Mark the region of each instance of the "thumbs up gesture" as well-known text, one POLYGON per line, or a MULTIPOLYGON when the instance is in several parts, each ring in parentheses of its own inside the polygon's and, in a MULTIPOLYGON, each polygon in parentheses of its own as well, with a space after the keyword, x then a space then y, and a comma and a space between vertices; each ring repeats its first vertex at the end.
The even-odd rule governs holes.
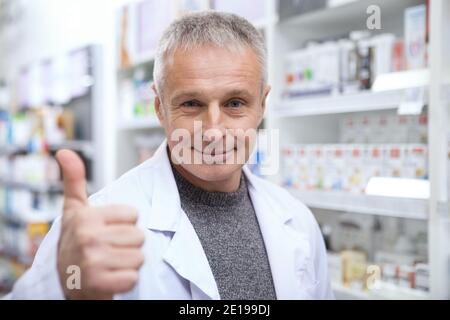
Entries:
POLYGON ((141 248, 144 242, 144 233, 136 227, 138 215, 135 209, 126 205, 111 205, 100 207, 92 207, 88 205, 84 164, 75 152, 68 150, 60 150, 55 156, 62 170, 64 185, 64 204, 60 235, 57 254, 57 268, 62 288, 67 299, 112 299, 114 294, 126 292, 132 289, 138 280, 138 272, 144 261, 144 257, 141 248), (67 284, 68 271, 76 265, 80 271, 80 288, 71 289, 67 284))

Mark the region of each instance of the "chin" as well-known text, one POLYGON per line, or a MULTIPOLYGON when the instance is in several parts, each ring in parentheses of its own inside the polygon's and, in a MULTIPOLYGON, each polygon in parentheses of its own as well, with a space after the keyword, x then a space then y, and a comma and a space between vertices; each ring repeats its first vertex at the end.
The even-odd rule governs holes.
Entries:
POLYGON ((214 181, 221 181, 229 179, 231 176, 243 167, 243 165, 237 164, 217 164, 213 165, 201 164, 195 165, 183 165, 184 169, 201 180, 213 182, 214 181))

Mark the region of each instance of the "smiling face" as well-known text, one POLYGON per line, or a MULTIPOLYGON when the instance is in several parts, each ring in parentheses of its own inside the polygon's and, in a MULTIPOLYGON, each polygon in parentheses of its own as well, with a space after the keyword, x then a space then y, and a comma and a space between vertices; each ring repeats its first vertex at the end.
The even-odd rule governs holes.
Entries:
POLYGON ((155 109, 166 134, 170 153, 175 154, 180 142, 183 146, 183 158, 188 160, 178 166, 179 171, 192 180, 206 189, 214 189, 218 186, 228 186, 232 189, 237 188, 243 163, 248 160, 253 142, 249 132, 256 130, 262 120, 265 109, 265 101, 271 87, 262 87, 262 71, 256 55, 249 47, 238 50, 231 50, 210 45, 205 45, 186 51, 176 50, 165 66, 165 78, 162 92, 156 92, 155 109), (175 138, 181 130, 189 134, 180 139, 175 138), (201 159, 200 163, 194 159, 201 159))

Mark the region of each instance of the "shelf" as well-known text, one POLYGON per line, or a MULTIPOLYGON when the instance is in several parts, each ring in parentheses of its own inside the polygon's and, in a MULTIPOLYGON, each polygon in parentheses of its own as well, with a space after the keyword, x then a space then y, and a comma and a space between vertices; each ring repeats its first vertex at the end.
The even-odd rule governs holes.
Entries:
POLYGON ((300 191, 291 189, 290 192, 306 205, 313 208, 331 210, 351 212, 373 215, 377 215, 413 219, 426 220, 428 216, 428 200, 418 199, 401 198, 374 196, 370 196, 362 194, 352 194, 344 192, 332 191, 300 191))
POLYGON ((273 108, 273 113, 275 117, 296 117, 318 115, 368 111, 392 109, 396 109, 404 99, 405 90, 392 90, 390 91, 375 92, 369 91, 352 94, 328 96, 305 98, 281 101, 278 108, 273 108))
POLYGON ((121 67, 119 66, 117 70, 119 74, 126 74, 134 69, 142 67, 144 65, 153 63, 155 58, 156 52, 152 51, 144 55, 137 57, 132 60, 132 64, 126 67, 121 67))
POLYGON ((431 298, 428 292, 423 291, 415 289, 405 288, 392 284, 384 282, 380 282, 380 288, 366 291, 358 290, 345 287, 340 283, 334 282, 332 284, 332 288, 334 292, 337 299, 347 299, 370 300, 426 300, 431 298))
POLYGON ((27 255, 22 254, 8 249, 2 248, 4 249, 0 249, 0 258, 2 258, 14 261, 23 265, 28 268, 29 267, 30 267, 33 261, 33 258, 27 255))
POLYGON ((20 216, 16 213, 12 214, 5 214, 4 212, 0 212, 0 223, 15 225, 21 227, 25 227, 30 224, 52 223, 56 217, 57 216, 50 217, 47 213, 47 216, 43 216, 43 215, 42 211, 40 217, 36 217, 37 213, 30 213, 29 215, 25 216, 20 216))
POLYGON ((119 129, 126 130, 150 129, 160 128, 160 124, 158 119, 155 115, 154 117, 148 117, 130 120, 125 121, 121 123, 119 123, 119 129))
POLYGON ((9 224, 20 226, 22 227, 26 225, 26 222, 21 218, 14 215, 7 215, 3 213, 0 212, 0 223, 9 224))
POLYGON ((0 156, 9 156, 14 155, 20 153, 26 152, 26 148, 22 147, 15 146, 11 145, 3 145, 1 146, 0 147, 0 156))
POLYGON ((81 151, 85 156, 89 156, 89 157, 93 155, 94 151, 93 143, 91 141, 75 140, 69 140, 64 142, 56 144, 50 144, 49 147, 51 150, 66 149, 70 149, 76 151, 81 151))
POLYGON ((422 0, 379 0, 375 1, 371 0, 346 0, 344 1, 328 1, 329 5, 324 8, 308 12, 284 19, 280 23, 285 26, 297 27, 313 27, 320 28, 325 27, 331 30, 346 30, 349 23, 353 23, 357 22, 360 28, 367 26, 365 23, 368 16, 366 12, 367 8, 371 5, 376 5, 380 7, 380 10, 383 14, 383 19, 388 20, 403 15, 404 9, 425 2, 422 0))
POLYGON ((8 188, 19 189, 23 189, 28 190, 32 192, 39 193, 48 193, 50 194, 61 193, 63 192, 63 188, 61 183, 54 184, 50 185, 44 185, 25 182, 11 181, 13 180, 2 178, 0 178, 0 186, 3 186, 8 188))
MULTIPOLYGON (((88 141, 78 140, 70 140, 55 144, 49 144, 49 150, 56 150, 66 148, 74 150, 83 152, 87 156, 92 156, 94 148, 93 147, 92 142, 88 141)), ((25 154, 30 153, 27 147, 22 146, 10 145, 4 145, 0 147, 0 156, 9 156, 17 154, 25 154)))

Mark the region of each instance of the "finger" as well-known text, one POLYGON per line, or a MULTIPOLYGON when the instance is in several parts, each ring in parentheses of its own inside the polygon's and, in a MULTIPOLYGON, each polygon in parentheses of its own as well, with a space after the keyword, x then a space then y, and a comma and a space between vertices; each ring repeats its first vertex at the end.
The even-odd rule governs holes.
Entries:
POLYGON ((118 204, 113 205, 108 205, 100 207, 96 207, 95 209, 98 214, 102 216, 103 221, 108 224, 119 223, 123 223, 136 224, 138 217, 138 213, 136 209, 130 206, 126 205, 118 204))
POLYGON ((105 228, 101 236, 102 242, 116 247, 141 247, 145 240, 145 236, 143 231, 132 225, 126 224, 111 224, 105 228))
POLYGON ((95 287, 99 290, 103 292, 116 293, 122 293, 130 291, 136 284, 138 280, 139 275, 137 270, 132 269, 125 269, 121 270, 115 270, 103 272, 94 280, 96 283, 95 287))
POLYGON ((64 204, 65 208, 86 205, 87 201, 86 185, 85 168, 81 158, 74 152, 70 150, 64 149, 57 152, 56 158, 62 170, 64 189, 64 204))
POLYGON ((142 252, 139 248, 130 248, 110 247, 103 256, 99 264, 101 267, 114 270, 123 269, 134 269, 136 270, 140 268, 144 262, 144 256, 142 252))

